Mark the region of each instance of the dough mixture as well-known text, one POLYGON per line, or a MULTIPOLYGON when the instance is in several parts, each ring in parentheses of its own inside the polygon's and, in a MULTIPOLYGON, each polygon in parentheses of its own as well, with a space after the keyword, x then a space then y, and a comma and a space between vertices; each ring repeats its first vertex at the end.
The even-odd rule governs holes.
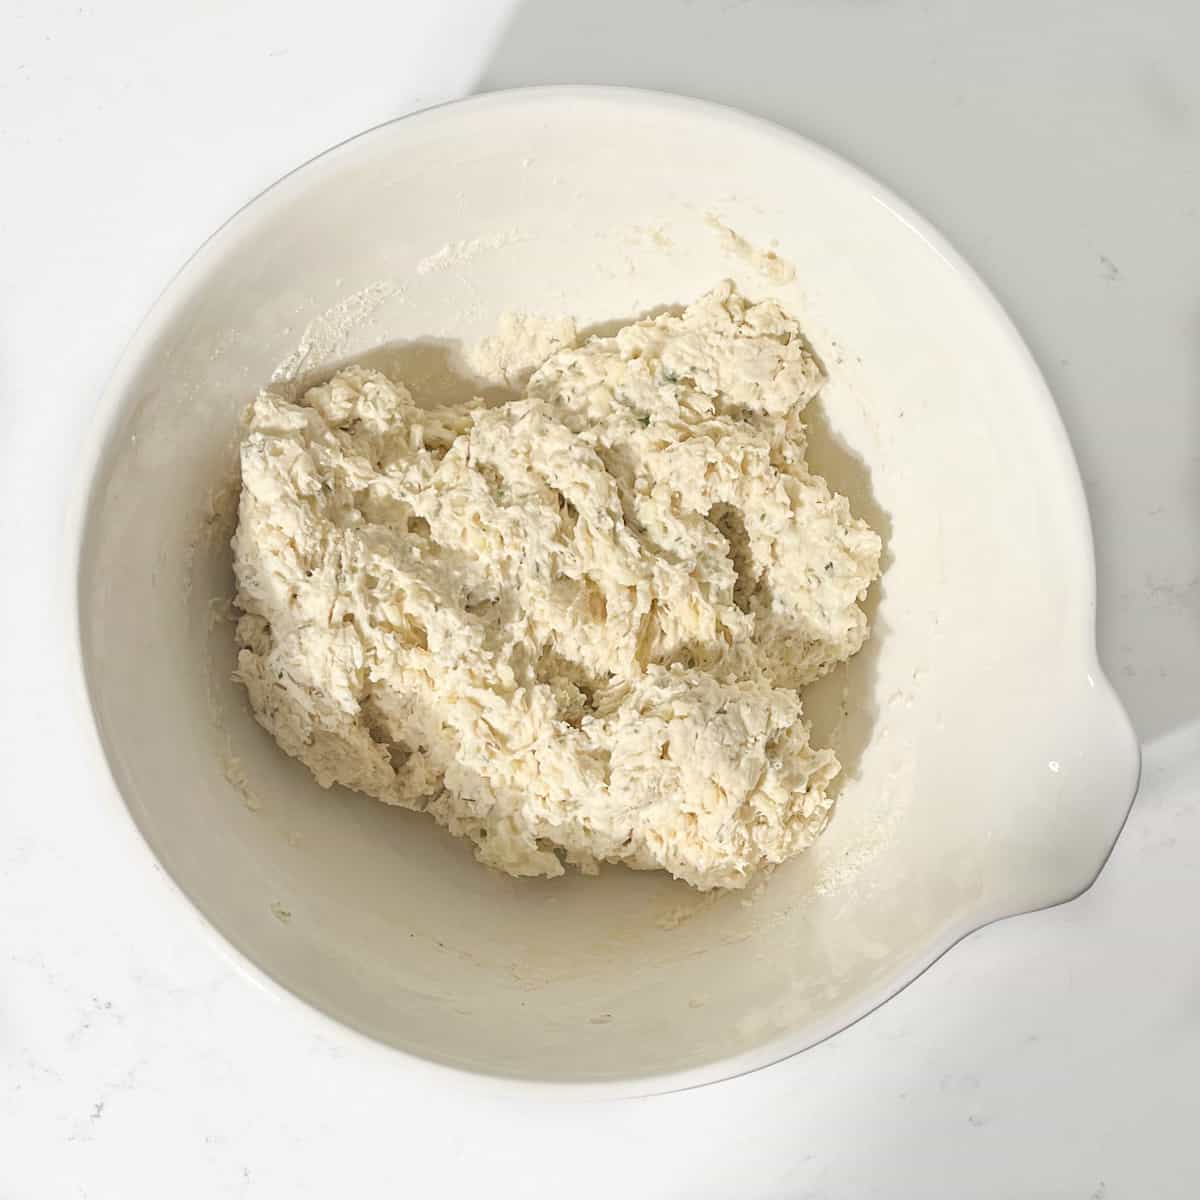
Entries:
POLYGON ((807 465, 801 412, 824 378, 795 321, 774 302, 750 303, 727 281, 678 316, 667 314, 553 353, 530 377, 523 397, 493 406, 421 407, 401 382, 352 366, 293 402, 266 391, 253 403, 241 449, 242 489, 234 552, 240 609, 238 672, 259 722, 326 787, 339 784, 429 815, 475 845, 479 861, 517 876, 561 876, 566 863, 593 874, 604 861, 667 871, 700 889, 737 888, 811 844, 827 819, 838 764, 832 750, 811 746, 798 691, 859 650, 869 631, 860 603, 879 569, 880 539, 807 465))

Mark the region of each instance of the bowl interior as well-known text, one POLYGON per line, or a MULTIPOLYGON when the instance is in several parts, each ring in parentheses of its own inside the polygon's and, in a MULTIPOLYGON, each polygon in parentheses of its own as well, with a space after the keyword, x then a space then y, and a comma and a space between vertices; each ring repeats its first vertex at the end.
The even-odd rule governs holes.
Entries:
POLYGON ((316 1007, 394 1047, 477 1071, 550 1080, 701 1079, 755 1065, 834 1031, 898 987, 962 932, 991 918, 1068 897, 1091 881, 1115 835, 1131 793, 1132 745, 1121 713, 1094 665, 1090 544, 1077 476, 1052 403, 1017 337, 973 277, 860 174, 787 133, 726 111, 657 96, 565 89, 495 96, 428 112, 362 136, 304 168, 246 208, 183 270, 136 339, 109 391, 80 563, 79 596, 84 665, 93 709, 119 790, 153 850, 195 905, 251 962, 316 1007), (665 878, 610 868, 597 879, 514 881, 487 871, 431 821, 342 791, 324 792, 255 725, 232 673, 230 531, 239 413, 262 385, 295 386, 363 354, 426 393, 468 394, 481 387, 464 353, 508 311, 576 317, 582 325, 621 323, 657 306, 690 301, 728 275, 751 297, 775 295, 800 318, 831 379, 809 419, 812 462, 885 537, 887 572, 871 596, 875 636, 859 656, 808 695, 816 739, 835 745, 846 767, 834 821, 816 847, 748 896, 702 897, 665 878), (785 283, 754 251, 771 248, 796 269, 785 283))

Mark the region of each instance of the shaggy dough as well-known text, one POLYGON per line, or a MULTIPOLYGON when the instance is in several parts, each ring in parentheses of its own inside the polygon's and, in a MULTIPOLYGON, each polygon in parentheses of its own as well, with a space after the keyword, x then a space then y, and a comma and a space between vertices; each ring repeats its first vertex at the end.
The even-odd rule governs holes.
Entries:
POLYGON ((810 844, 825 823, 838 764, 832 751, 811 746, 797 690, 857 652, 868 632, 860 602, 878 571, 880 540, 806 465, 801 411, 823 380, 795 322, 773 302, 750 304, 727 281, 679 316, 664 315, 553 354, 530 378, 524 397, 498 406, 420 407, 403 385, 362 367, 347 368, 294 402, 266 392, 253 403, 241 451, 243 486, 234 550, 240 609, 238 671, 258 720, 327 787, 337 783, 430 815, 474 844, 479 861, 515 875, 558 876, 567 862, 590 874, 603 861, 666 870, 700 889, 737 888, 810 844))

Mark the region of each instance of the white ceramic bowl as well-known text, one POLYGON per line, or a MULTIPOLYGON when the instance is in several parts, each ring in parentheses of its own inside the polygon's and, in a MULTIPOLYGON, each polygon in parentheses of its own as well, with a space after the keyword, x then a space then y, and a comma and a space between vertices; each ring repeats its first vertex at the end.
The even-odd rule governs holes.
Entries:
POLYGON ((1137 743, 1095 659, 1092 546, 1080 482, 1064 432, 1036 365, 988 291, 936 233, 869 178, 800 137, 753 118, 695 101, 613 89, 557 88, 489 95, 421 113, 364 134, 297 170, 232 218, 181 271, 137 334, 104 398, 79 528, 79 625, 87 691, 112 774, 137 827, 184 894, 253 967, 308 1004, 393 1048, 477 1073, 642 1092, 714 1080, 780 1059, 844 1027, 903 986, 963 934, 994 919, 1069 899, 1095 879, 1136 789, 1137 743), (208 522, 212 493, 234 478, 238 414, 282 362, 303 373, 365 352, 431 388, 470 388, 459 353, 511 310, 608 322, 695 297, 729 275, 751 296, 776 295, 801 319, 831 378, 810 420, 814 462, 886 536, 887 562, 868 648, 809 698, 817 739, 834 743, 848 769, 834 820, 820 843, 751 898, 703 899, 664 877, 608 868, 598 880, 517 881, 488 872, 430 820, 342 792, 324 792, 256 726, 232 681, 232 627, 211 617, 232 590, 226 533, 208 522), (776 285, 708 217, 794 264, 795 282, 776 285))

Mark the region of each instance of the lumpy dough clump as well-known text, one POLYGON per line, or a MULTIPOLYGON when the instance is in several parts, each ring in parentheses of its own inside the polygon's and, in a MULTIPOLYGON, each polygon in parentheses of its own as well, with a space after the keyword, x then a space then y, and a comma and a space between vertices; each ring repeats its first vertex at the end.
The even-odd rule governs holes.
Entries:
POLYGON ((827 820, 838 763, 832 750, 811 746, 798 691, 859 650, 868 632, 860 602, 878 572, 880 539, 806 464, 803 409, 824 379, 795 322, 775 302, 749 303, 727 281, 679 315, 663 315, 554 353, 531 375, 524 395, 507 403, 432 407, 418 405, 404 385, 366 368, 350 366, 294 401, 266 391, 253 403, 241 449, 242 489, 234 552, 240 609, 238 672, 259 722, 326 787, 338 784, 432 816, 452 833, 472 840, 480 862, 517 876, 559 876, 567 863, 592 874, 603 861, 666 871, 698 888, 737 888, 811 844, 827 820))

